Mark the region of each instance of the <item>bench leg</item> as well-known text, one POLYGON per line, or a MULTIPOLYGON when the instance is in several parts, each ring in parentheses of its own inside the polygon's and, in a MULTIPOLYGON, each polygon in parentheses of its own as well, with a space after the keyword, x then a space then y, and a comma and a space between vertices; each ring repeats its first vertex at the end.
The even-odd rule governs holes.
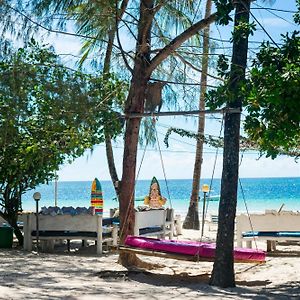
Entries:
POLYGON ((82 240, 82 247, 88 247, 88 245, 89 245, 87 240, 82 240))
POLYGON ((247 239, 246 244, 247 249, 248 248, 252 248, 252 241, 248 241, 247 239))
POLYGON ((274 251, 276 251, 276 241, 271 240, 267 240, 267 252, 274 251))
POLYGON ((176 215, 175 218, 175 226, 176 236, 181 235, 182 235, 182 224, 181 217, 180 215, 176 215))
POLYGON ((267 240, 267 252, 270 252, 272 249, 271 245, 271 241, 269 240, 267 240))
POLYGON ((112 244, 113 246, 117 246, 118 240, 118 227, 117 225, 113 225, 112 232, 112 240, 113 238, 112 244))
POLYGON ((55 250, 54 249, 55 240, 41 240, 40 243, 42 252, 46 252, 51 253, 55 250))

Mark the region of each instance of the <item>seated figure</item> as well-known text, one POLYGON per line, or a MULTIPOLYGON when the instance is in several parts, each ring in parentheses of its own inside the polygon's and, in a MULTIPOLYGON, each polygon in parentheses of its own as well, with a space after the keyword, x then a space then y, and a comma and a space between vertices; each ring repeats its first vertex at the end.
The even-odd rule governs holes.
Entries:
POLYGON ((166 198, 161 196, 161 194, 159 184, 156 178, 154 177, 153 176, 150 187, 149 196, 146 196, 144 200, 144 204, 147 205, 152 208, 159 208, 163 206, 166 202, 166 198))

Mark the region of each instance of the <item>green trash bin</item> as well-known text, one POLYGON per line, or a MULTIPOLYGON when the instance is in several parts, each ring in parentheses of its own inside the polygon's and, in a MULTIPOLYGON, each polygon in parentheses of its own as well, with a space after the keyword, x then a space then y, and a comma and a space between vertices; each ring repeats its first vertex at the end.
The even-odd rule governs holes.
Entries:
POLYGON ((13 230, 12 228, 7 226, 2 226, 4 227, 0 227, 0 248, 12 248, 13 242, 13 230))

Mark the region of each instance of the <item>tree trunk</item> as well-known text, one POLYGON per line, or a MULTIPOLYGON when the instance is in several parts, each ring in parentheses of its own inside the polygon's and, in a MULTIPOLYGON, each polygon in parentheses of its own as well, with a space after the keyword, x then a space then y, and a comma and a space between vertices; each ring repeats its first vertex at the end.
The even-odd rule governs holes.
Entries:
MULTIPOLYGON (((4 199, 4 203, 5 207, 4 208, 4 212, 0 212, 0 216, 5 220, 7 221, 9 225, 13 228, 15 236, 17 237, 18 243, 21 246, 23 246, 23 242, 24 240, 23 235, 18 226, 17 223, 18 218, 19 206, 21 202, 20 196, 12 196, 12 190, 9 186, 6 186, 5 191, 3 195, 4 199)), ((21 195, 21 192, 18 192, 14 191, 17 195, 21 195)))
POLYGON ((18 241, 19 246, 23 246, 24 240, 23 234, 22 233, 18 226, 16 221, 14 220, 8 223, 12 226, 13 230, 14 228, 14 233, 18 241))
MULTIPOLYGON (((113 149, 112 145, 111 136, 107 133, 105 133, 105 137, 106 155, 110 174, 117 197, 118 199, 119 197, 119 183, 118 185, 119 180, 115 165, 113 149)), ((111 58, 113 46, 113 44, 115 37, 116 31, 116 27, 115 29, 111 29, 108 34, 108 42, 106 50, 103 69, 103 73, 105 74, 109 74, 110 72, 111 58)), ((122 1, 119 17, 119 19, 121 19, 123 15, 128 4, 128 0, 127 0, 122 1)), ((119 21, 117 21, 118 25, 119 21)))
MULTIPOLYGON (((144 110, 144 103, 146 90, 148 82, 152 73, 161 62, 165 59, 183 43, 192 36, 215 20, 216 14, 211 15, 207 18, 196 23, 183 32, 162 49, 150 61, 150 56, 151 38, 150 33, 153 20, 155 14, 162 5, 157 5, 153 10, 154 0, 144 0, 140 2, 140 16, 138 24, 138 32, 136 54, 134 61, 134 66, 129 94, 126 101, 125 114, 136 113, 142 113, 144 110)), ((140 124, 140 118, 128 118, 126 124, 123 159, 123 169, 122 178, 120 186, 120 193, 119 202, 121 227, 120 234, 120 243, 123 244, 126 236, 133 233, 134 223, 134 195, 137 147, 140 124)), ((118 261, 123 265, 128 267, 134 265, 137 260, 136 255, 121 253, 118 261)))
MULTIPOLYGON (((199 230, 200 226, 199 221, 199 189, 201 173, 201 169, 203 158, 203 140, 198 137, 196 144, 196 151, 193 177, 192 190, 189 207, 187 215, 183 224, 183 228, 188 229, 194 229, 199 230)), ((201 90, 199 104, 199 110, 205 110, 205 98, 207 82, 208 63, 209 45, 209 36, 210 26, 208 25, 203 32, 203 53, 202 62, 201 85, 201 90)), ((199 114, 198 125, 198 136, 201 137, 204 135, 205 121, 205 114, 199 114)), ((207 0, 206 5, 205 18, 209 17, 211 13, 212 2, 211 0, 207 0)))
MULTIPOLYGON (((144 104, 147 85, 150 77, 146 75, 150 60, 151 27, 154 14, 153 8, 154 2, 153 0, 143 0, 140 5, 140 17, 138 27, 138 33, 136 55, 129 94, 126 101, 125 114, 132 113, 142 113, 144 110, 144 104)), ((123 244, 126 236, 131 234, 132 235, 134 231, 134 192, 135 186, 137 147, 138 143, 139 131, 141 119, 139 118, 128 118, 126 124, 123 160, 123 169, 120 192, 120 202, 119 200, 121 229, 120 236, 120 243, 123 244)), ((131 266, 136 264, 137 258, 135 254, 121 253, 118 261, 124 266, 131 266)))
MULTIPOLYGON (((216 252, 216 256, 210 281, 210 284, 221 287, 235 287, 233 252, 234 236, 234 224, 236 213, 238 178, 239 156, 240 117, 240 113, 229 113, 225 114, 224 133, 223 167, 221 183, 221 197, 219 207, 218 226, 216 252)), ((245 70, 247 62, 248 40, 248 35, 239 35, 238 39, 234 38, 231 66, 229 90, 231 91, 234 101, 228 100, 227 105, 230 108, 238 108, 242 109, 242 97, 239 92, 239 86, 245 78, 245 70)), ((235 24, 234 30, 237 34, 237 26, 242 22, 249 23, 250 0, 236 1, 235 24)))
MULTIPOLYGON (((109 170, 111 178, 117 197, 119 196, 119 186, 117 183, 119 180, 115 165, 114 156, 112 145, 111 136, 107 133, 105 133, 105 144, 106 154, 108 165, 109 170)), ((109 74, 110 70, 111 57, 113 45, 113 43, 115 35, 115 31, 111 30, 109 33, 108 45, 107 45, 105 57, 103 70, 104 74, 109 74)))
POLYGON ((119 180, 115 165, 114 156, 112 145, 112 143, 110 135, 106 133, 105 136, 105 140, 106 154, 109 170, 111 178, 117 197, 119 196, 119 186, 118 182, 119 180))

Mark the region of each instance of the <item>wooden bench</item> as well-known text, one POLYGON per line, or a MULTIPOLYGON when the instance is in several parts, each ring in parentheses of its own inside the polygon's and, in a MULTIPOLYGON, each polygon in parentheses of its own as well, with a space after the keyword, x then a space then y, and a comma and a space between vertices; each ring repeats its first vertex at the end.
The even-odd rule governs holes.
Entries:
POLYGON ((152 210, 138 211, 135 212, 135 219, 134 236, 156 236, 164 239, 168 235, 171 240, 173 238, 174 230, 174 213, 173 209, 150 209, 152 210))
MULTIPOLYGON (((42 248, 48 251, 53 251, 55 240, 72 240, 76 239, 85 241, 89 240, 93 240, 97 241, 97 254, 102 254, 103 243, 110 243, 115 247, 117 244, 118 226, 114 224, 107 224, 107 226, 103 226, 104 221, 100 215, 57 215, 53 216, 49 215, 38 215, 38 233, 42 248)), ((36 218, 36 214, 32 213, 24 214, 24 250, 31 251, 32 249, 33 240, 37 237, 36 218)))
POLYGON ((248 216, 244 214, 237 216, 236 221, 236 230, 237 246, 242 248, 244 240, 246 243, 246 247, 251 248, 253 240, 263 240, 267 241, 267 251, 276 250, 276 242, 279 241, 296 240, 300 240, 300 212, 283 211, 279 212, 273 211, 266 211, 265 214, 250 214, 250 221, 248 216))

